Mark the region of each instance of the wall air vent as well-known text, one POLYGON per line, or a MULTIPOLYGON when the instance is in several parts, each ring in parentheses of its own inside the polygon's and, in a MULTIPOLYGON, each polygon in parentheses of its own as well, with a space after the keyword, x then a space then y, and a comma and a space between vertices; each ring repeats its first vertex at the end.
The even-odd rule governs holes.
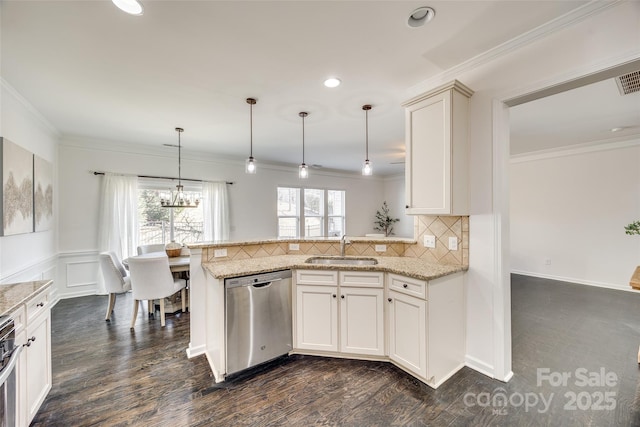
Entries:
POLYGON ((614 78, 617 84, 621 95, 627 95, 636 92, 640 91, 640 71, 636 71, 614 78))

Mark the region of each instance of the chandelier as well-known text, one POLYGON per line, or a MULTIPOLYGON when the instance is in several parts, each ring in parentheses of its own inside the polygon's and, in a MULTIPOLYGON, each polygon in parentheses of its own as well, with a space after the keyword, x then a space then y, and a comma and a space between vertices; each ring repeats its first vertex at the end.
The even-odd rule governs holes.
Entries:
POLYGON ((184 194, 184 189, 181 183, 181 143, 180 134, 185 130, 176 126, 175 130, 178 134, 178 183, 176 186, 176 192, 172 191, 168 194, 161 194, 160 202, 162 207, 173 208, 194 208, 198 206, 200 202, 200 200, 196 198, 192 201, 190 197, 184 194))

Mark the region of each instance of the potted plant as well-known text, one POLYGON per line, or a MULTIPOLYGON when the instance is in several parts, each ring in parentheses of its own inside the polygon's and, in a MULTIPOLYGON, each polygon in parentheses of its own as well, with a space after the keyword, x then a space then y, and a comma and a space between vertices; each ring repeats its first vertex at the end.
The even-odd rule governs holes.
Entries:
POLYGON ((391 218, 389 214, 389 208, 386 202, 384 200, 381 210, 377 210, 374 223, 374 230, 383 232, 386 237, 394 234, 393 231, 393 225, 400 220, 397 218, 391 218))
MULTIPOLYGON (((625 229, 625 233, 629 235, 640 235, 640 221, 635 221, 624 227, 625 229)), ((640 266, 637 266, 631 278, 630 282, 630 286, 635 289, 640 290, 640 266)), ((639 354, 639 364, 640 362, 640 352, 639 354)))

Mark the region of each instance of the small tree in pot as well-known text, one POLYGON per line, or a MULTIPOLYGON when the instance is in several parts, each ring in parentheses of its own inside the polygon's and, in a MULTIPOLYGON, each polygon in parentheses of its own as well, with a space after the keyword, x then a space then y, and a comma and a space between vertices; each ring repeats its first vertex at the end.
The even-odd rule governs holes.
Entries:
POLYGON ((387 236, 393 235, 393 225, 400 220, 397 218, 391 218, 389 214, 389 208, 385 200, 380 211, 379 209, 376 213, 374 224, 375 225, 374 230, 383 232, 385 234, 385 238, 387 236))

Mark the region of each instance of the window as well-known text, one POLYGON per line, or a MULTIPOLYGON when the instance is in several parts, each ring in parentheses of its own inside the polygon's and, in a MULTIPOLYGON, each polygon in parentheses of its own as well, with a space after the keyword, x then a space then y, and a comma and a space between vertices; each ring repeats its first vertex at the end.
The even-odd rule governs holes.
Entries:
MULTIPOLYGON (((138 241, 140 245, 160 243, 166 244, 172 240, 179 243, 191 243, 203 241, 203 210, 202 203, 196 208, 166 208, 160 206, 160 193, 165 193, 175 188, 175 183, 171 181, 155 180, 140 178, 138 190, 138 220, 139 224, 138 241)), ((184 183, 185 189, 185 194, 194 198, 201 198, 201 183, 184 183)))
POLYGON ((278 187, 277 198, 278 230, 278 238, 341 236, 345 233, 345 191, 335 190, 309 189, 278 187))

